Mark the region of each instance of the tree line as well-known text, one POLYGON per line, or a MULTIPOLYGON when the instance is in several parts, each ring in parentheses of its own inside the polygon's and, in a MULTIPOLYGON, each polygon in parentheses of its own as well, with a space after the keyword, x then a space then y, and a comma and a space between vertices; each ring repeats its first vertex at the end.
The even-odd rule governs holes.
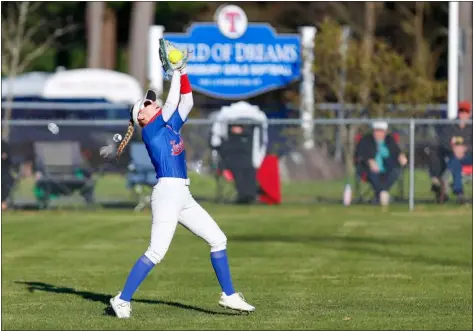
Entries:
MULTIPOLYGON (((427 103, 445 100, 446 91, 446 66, 448 3, 424 2, 268 2, 238 2, 252 22, 268 21, 280 32, 296 32, 300 25, 314 25, 318 28, 315 51, 316 96, 319 101, 343 101, 368 105, 378 113, 382 112, 386 103, 427 103), (350 33, 347 42, 343 42, 343 32, 348 26, 350 33)), ((150 24, 164 25, 167 31, 182 31, 194 21, 209 21, 220 4, 207 2, 118 2, 2 2, 2 76, 14 76, 26 71, 52 71, 59 65, 69 69, 85 67, 101 67, 130 73, 146 86, 147 31, 150 24)))

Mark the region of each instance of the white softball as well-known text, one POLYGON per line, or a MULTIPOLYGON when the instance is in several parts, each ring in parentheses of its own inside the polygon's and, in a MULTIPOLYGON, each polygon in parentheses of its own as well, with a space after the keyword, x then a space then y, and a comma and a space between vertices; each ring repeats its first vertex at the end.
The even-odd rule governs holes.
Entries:
POLYGON ((55 134, 59 133, 59 128, 56 124, 51 122, 51 123, 48 124, 48 129, 51 133, 55 134))
POLYGON ((118 134, 118 133, 113 136, 113 141, 117 143, 121 141, 122 139, 122 138, 121 134, 118 134))

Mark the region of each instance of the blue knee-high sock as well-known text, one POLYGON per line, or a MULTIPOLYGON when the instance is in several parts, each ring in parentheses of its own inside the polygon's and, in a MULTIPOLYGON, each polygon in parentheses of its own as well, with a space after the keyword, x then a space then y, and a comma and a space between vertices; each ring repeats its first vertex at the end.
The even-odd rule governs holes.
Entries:
POLYGON ((226 250, 223 250, 215 252, 211 252, 211 262, 222 290, 226 295, 231 295, 235 293, 232 282, 230 271, 227 254, 226 255, 226 250))
POLYGON ((155 265, 150 259, 143 255, 137 261, 131 270, 126 281, 124 288, 121 294, 120 299, 127 301, 131 301, 132 296, 154 266, 155 265))

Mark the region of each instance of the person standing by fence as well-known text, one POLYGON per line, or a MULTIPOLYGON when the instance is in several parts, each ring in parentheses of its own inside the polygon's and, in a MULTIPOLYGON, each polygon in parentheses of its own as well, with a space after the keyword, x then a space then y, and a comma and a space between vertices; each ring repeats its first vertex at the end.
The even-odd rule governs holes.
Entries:
POLYGON ((1 183, 1 192, 2 208, 2 212, 8 208, 8 201, 14 181, 14 178, 12 174, 12 164, 10 154, 10 150, 9 145, 6 141, 2 139, 1 144, 1 174, 2 178, 1 183))
POLYGON ((430 160, 430 169, 432 180, 432 190, 436 195, 437 201, 442 202, 446 199, 443 183, 441 179, 443 172, 447 169, 451 172, 453 179, 452 188, 453 192, 457 197, 458 203, 463 203, 464 199, 463 180, 462 169, 464 165, 472 165, 473 154, 472 145, 472 127, 466 123, 471 118, 471 103, 467 101, 461 101, 458 106, 458 117, 460 123, 443 127, 439 134, 437 147, 431 151, 430 160))

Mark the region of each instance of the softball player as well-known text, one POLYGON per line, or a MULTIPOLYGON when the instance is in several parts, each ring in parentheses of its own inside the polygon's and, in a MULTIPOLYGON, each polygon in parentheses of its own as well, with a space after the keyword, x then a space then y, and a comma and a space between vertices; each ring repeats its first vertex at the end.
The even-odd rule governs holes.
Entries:
POLYGON ((134 293, 153 267, 163 259, 169 247, 178 223, 206 241, 210 246, 210 259, 222 291, 219 304, 223 307, 241 311, 253 312, 256 308, 248 304, 240 293, 236 293, 233 287, 226 250, 226 236, 212 218, 193 198, 189 189, 190 182, 187 175, 184 141, 179 133, 193 105, 193 100, 191 86, 184 66, 173 71, 170 92, 164 105, 161 109, 156 103, 156 94, 152 91, 148 91, 144 101, 139 101, 135 104, 130 113, 131 118, 126 135, 117 150, 117 158, 121 154, 133 135, 135 123, 142 127, 142 138, 157 174, 158 182, 153 188, 151 202, 152 220, 150 245, 144 255, 140 257, 131 270, 122 291, 110 300, 111 305, 118 318, 130 318, 131 308, 130 302, 134 293))

